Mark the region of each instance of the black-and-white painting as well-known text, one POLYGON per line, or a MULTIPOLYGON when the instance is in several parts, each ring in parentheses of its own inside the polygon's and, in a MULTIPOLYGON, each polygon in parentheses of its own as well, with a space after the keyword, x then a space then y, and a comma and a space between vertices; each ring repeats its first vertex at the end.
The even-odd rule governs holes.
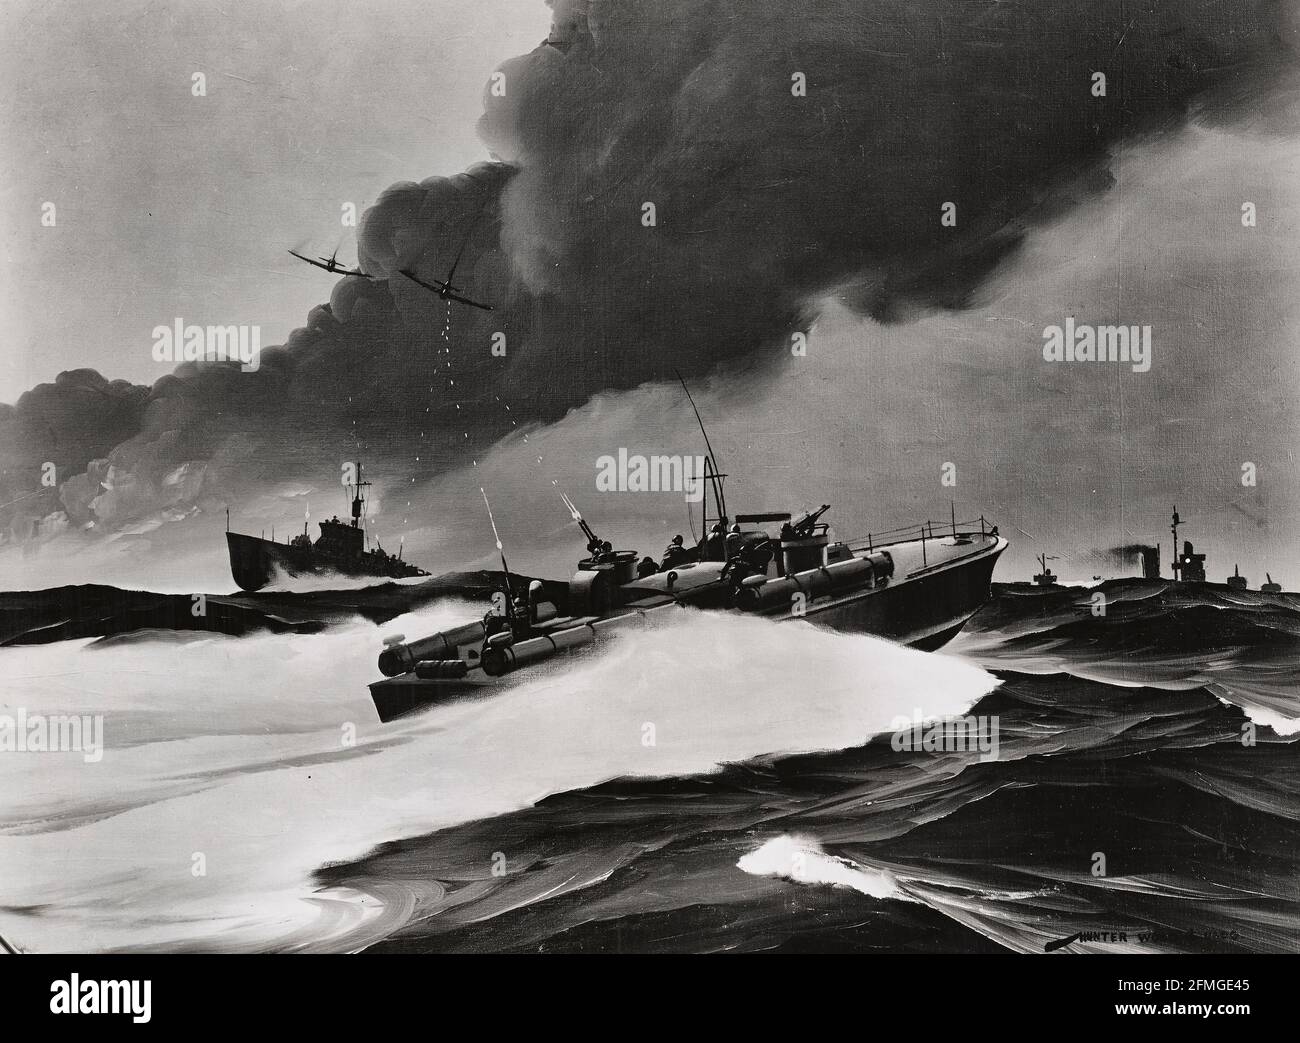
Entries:
POLYGON ((0 207, 4 232, 0 406, 0 937, 10 953, 444 952, 1238 953, 1300 950, 1300 476, 1300 155, 1296 4, 1279 0, 252 0, 8 1, 0 12, 0 207))

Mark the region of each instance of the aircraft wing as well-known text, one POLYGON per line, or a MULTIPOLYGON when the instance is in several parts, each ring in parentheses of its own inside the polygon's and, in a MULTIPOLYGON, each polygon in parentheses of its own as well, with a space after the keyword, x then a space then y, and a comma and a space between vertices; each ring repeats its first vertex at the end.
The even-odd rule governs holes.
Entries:
POLYGON ((419 285, 431 291, 440 295, 445 292, 446 288, 445 284, 439 283, 436 279, 432 283, 424 280, 416 276, 409 269, 400 269, 400 273, 419 285))
POLYGON ((289 252, 294 256, 303 261, 322 270, 329 272, 336 272, 340 270, 335 267, 331 267, 331 265, 320 260, 315 260, 290 250, 289 252))
POLYGON ((489 305, 477 302, 446 290, 442 295, 450 299, 472 307, 487 311, 493 311, 493 307, 489 305))
POLYGON ((399 269, 399 273, 403 275, 408 279, 418 284, 426 287, 432 289, 432 287, 427 287, 427 284, 414 275, 409 269, 399 269))
POLYGON ((487 311, 494 310, 491 306, 474 301, 451 291, 446 284, 435 280, 428 282, 419 278, 406 269, 400 269, 400 273, 419 285, 437 294, 441 297, 487 311))

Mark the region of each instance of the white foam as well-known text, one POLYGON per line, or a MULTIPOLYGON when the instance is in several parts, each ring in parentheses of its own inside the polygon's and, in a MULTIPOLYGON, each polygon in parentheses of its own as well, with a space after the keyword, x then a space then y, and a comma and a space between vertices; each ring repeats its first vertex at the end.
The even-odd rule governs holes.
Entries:
POLYGON ((274 566, 272 576, 261 592, 286 592, 301 593, 363 590, 372 587, 390 584, 407 585, 416 585, 429 581, 429 576, 388 577, 382 576, 351 576, 327 570, 294 576, 284 572, 279 566, 274 566))
POLYGON ((366 690, 383 633, 421 635, 470 617, 482 607, 442 604, 378 628, 361 620, 322 634, 199 639, 191 643, 145 642, 97 648, 78 643, 0 650, 0 670, 12 681, 6 703, 35 712, 104 713, 106 749, 101 763, 88 765, 77 755, 27 754, 0 757, 0 783, 7 797, 0 818, 0 890, 9 905, 46 905, 43 916, 0 921, 0 930, 31 950, 82 950, 217 937, 222 948, 264 946, 286 937, 323 939, 341 928, 312 895, 310 875, 321 864, 363 856, 378 843, 526 807, 550 793, 586 787, 617 776, 668 776, 701 772, 766 753, 838 749, 862 743, 899 715, 960 713, 998 682, 990 675, 955 658, 921 653, 868 637, 838 635, 809 626, 688 612, 655 629, 616 638, 589 657, 544 669, 487 701, 452 704, 388 725, 377 724, 366 690), (206 859, 206 876, 192 875, 196 852, 206 859))
POLYGON ((783 835, 767 841, 757 849, 738 860, 737 867, 752 875, 784 878, 800 884, 827 885, 851 888, 873 898, 912 900, 902 891, 896 878, 886 871, 861 867, 846 859, 826 854, 816 840, 799 836, 783 835))

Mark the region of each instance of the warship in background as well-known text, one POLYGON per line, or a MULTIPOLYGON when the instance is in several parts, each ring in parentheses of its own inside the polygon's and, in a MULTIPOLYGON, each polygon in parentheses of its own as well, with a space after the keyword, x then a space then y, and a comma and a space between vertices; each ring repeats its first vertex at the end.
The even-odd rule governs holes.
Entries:
POLYGON ((1044 553, 1039 555, 1037 559, 1039 561, 1042 571, 1033 576, 1033 582, 1036 586, 1043 587, 1050 587, 1055 586, 1058 578, 1050 569, 1046 563, 1050 560, 1059 560, 1054 556, 1049 556, 1044 553))
MULTIPOLYGON (((1206 554, 1196 553, 1192 542, 1184 539, 1181 554, 1177 553, 1178 543, 1178 529, 1182 522, 1175 505, 1173 512, 1171 530, 1175 555, 1172 567, 1176 581, 1187 583, 1207 583, 1205 567, 1206 554)), ((1234 574, 1226 578, 1226 586, 1234 590, 1245 591, 1250 589, 1247 578, 1240 575, 1239 566, 1234 563, 1234 574)), ((1143 567, 1146 578, 1159 578, 1159 557, 1158 548, 1149 548, 1155 568, 1143 567)), ((1271 574, 1266 572, 1267 582, 1259 587, 1261 593, 1283 593, 1282 586, 1271 579, 1271 574)), ((1144 566, 1147 562, 1148 554, 1144 552, 1144 566)))
MULTIPOLYGON (((1247 578, 1240 575, 1238 566, 1234 565, 1234 574, 1228 577, 1226 583, 1229 588, 1237 590, 1250 590, 1247 578)), ((1283 593, 1281 585, 1272 581, 1271 574, 1266 572, 1266 582, 1260 585, 1260 593, 1283 593)))
MULTIPOLYGON (((1171 571, 1175 582, 1193 584, 1209 584, 1206 573, 1206 554, 1198 553, 1190 540, 1184 540, 1179 550, 1178 531, 1183 522, 1175 505, 1172 516, 1170 530, 1173 537, 1171 571)), ((1127 551, 1137 550, 1141 558, 1143 579, 1157 581, 1166 580, 1161 571, 1161 557, 1159 544, 1123 549, 1127 551)), ((1032 576, 1032 585, 1021 582, 1007 585, 1024 590, 1031 586, 1038 589, 1055 588, 1058 584, 1058 577, 1047 567, 1047 562, 1056 558, 1042 554, 1037 557, 1042 572, 1032 576)), ((1248 579, 1240 574, 1239 565, 1234 564, 1234 571, 1224 582, 1230 590, 1249 591, 1248 579)), ((1266 573, 1267 582, 1259 587, 1261 593, 1283 593, 1282 585, 1272 581, 1271 574, 1266 573)), ((1101 576, 1093 576, 1094 581, 1101 580, 1101 576)))
POLYGON ((350 577, 401 578, 428 576, 428 572, 402 560, 400 547, 397 555, 388 554, 378 543, 372 550, 365 526, 366 489, 372 484, 363 480, 360 462, 356 466, 356 484, 347 486, 351 501, 351 521, 342 521, 337 516, 319 523, 320 536, 314 543, 310 538, 305 521, 302 533, 283 543, 258 537, 226 531, 232 577, 241 589, 252 592, 263 588, 278 571, 293 577, 334 573, 350 577))

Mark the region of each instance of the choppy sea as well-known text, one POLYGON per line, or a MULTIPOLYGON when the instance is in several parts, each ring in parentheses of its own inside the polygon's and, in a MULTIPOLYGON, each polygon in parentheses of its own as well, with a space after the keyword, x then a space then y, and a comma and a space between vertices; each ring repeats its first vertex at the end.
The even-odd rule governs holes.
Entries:
POLYGON ((0 715, 79 714, 103 720, 103 753, 0 752, 0 936, 25 951, 401 951, 1268 952, 1300 949, 1300 597, 1128 580, 1105 583, 1103 615, 1091 590, 1002 588, 952 644, 933 654, 799 624, 693 613, 545 668, 489 699, 448 705, 381 726, 366 695, 383 633, 426 634, 479 613, 477 605, 445 600, 380 627, 359 617, 316 632, 223 636, 159 631, 0 649, 0 715))

